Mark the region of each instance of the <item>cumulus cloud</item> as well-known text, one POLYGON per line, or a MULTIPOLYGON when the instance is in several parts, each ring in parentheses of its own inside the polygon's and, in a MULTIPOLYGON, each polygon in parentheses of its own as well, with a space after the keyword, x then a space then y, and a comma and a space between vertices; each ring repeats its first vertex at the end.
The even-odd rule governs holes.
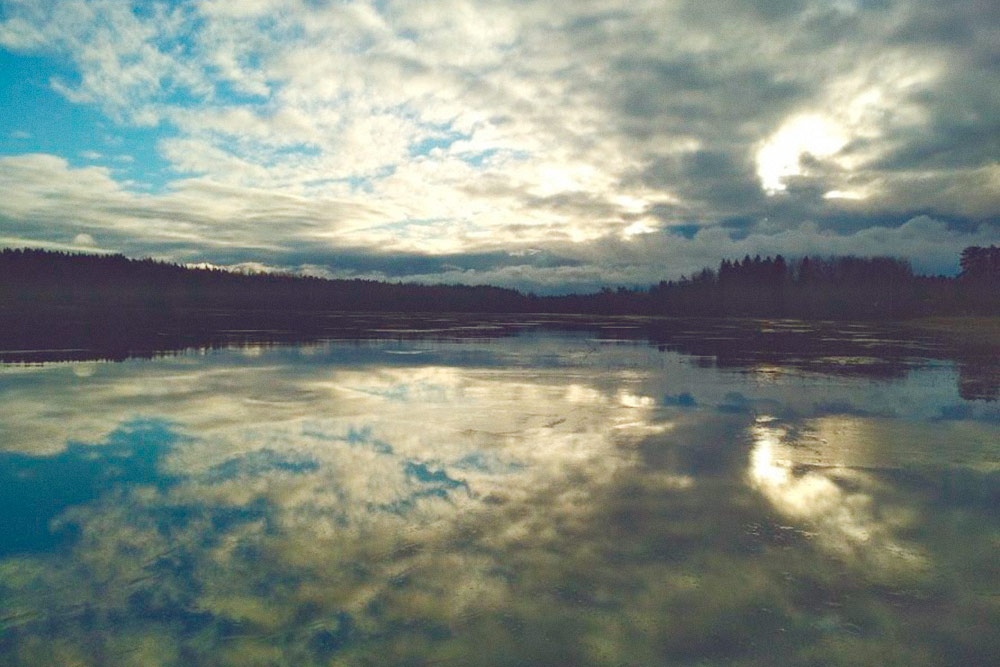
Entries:
POLYGON ((403 2, 287 2, 151 4, 132 10, 127 4, 74 0, 55 3, 10 3, 0 26, 0 45, 15 52, 56 55, 76 73, 48 83, 73 103, 95 105, 116 123, 160 128, 156 148, 172 169, 165 191, 139 195, 113 173, 61 168, 100 188, 90 198, 65 174, 41 195, 29 179, 21 203, 3 211, 8 237, 60 242, 65 224, 116 226, 101 237, 111 247, 191 261, 224 262, 214 248, 246 246, 241 260, 292 266, 262 251, 305 253, 314 271, 336 273, 340 253, 447 255, 540 250, 567 260, 546 273, 513 260, 489 274, 468 266, 427 279, 505 279, 527 286, 577 274, 577 283, 646 281, 693 271, 690 258, 712 265, 728 252, 833 251, 906 253, 919 266, 950 269, 960 243, 997 239, 1000 204, 998 73, 987 7, 971 0, 943 7, 919 0, 878 3, 745 3, 644 0, 626 2, 516 3, 452 0, 427 6, 403 2), (942 222, 943 229, 906 225, 922 216, 942 222), (602 247, 617 256, 592 257, 602 247), (882 243, 895 234, 904 244, 882 243))

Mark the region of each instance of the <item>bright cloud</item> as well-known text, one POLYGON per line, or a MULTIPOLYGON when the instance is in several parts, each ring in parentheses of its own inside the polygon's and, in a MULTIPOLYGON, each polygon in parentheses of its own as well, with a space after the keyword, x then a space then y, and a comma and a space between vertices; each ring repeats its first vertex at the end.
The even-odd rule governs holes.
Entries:
POLYGON ((765 191, 771 194, 786 190, 785 179, 803 173, 802 158, 806 156, 825 158, 835 154, 847 143, 847 138, 836 125, 820 116, 808 115, 794 118, 781 127, 763 146, 756 155, 758 173, 765 191))

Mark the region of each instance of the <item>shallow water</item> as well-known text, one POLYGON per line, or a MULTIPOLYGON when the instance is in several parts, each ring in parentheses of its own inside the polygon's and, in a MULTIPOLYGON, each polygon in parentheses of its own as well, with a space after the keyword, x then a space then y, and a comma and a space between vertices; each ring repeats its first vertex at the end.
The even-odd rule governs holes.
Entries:
POLYGON ((433 340, 377 333, 368 339, 188 351, 162 358, 1 366, 0 379, 0 658, 11 665, 208 665, 453 664, 542 665, 863 664, 986 665, 1000 653, 1000 404, 963 391, 963 363, 931 354, 926 341, 899 339, 899 332, 841 330, 868 354, 844 354, 826 330, 808 345, 781 350, 737 336, 725 325, 699 325, 668 340, 628 335, 627 322, 585 331, 526 325, 504 337, 433 340))

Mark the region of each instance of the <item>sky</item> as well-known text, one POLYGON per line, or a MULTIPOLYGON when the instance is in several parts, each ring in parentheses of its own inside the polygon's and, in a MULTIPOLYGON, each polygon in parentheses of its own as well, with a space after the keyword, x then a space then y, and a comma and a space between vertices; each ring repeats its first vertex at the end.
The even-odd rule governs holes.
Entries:
POLYGON ((746 0, 402 1, 229 0, 0 0, 0 244, 148 256, 180 263, 281 270, 321 276, 501 285, 544 293, 655 283, 751 253, 892 255, 910 260, 918 272, 954 274, 962 247, 1000 242, 1000 16, 991 0, 746 0))

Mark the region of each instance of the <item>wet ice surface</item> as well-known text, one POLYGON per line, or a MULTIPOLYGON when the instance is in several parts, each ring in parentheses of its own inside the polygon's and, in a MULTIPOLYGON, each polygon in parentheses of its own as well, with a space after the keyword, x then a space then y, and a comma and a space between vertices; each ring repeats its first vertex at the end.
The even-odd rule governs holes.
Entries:
POLYGON ((963 392, 963 363, 933 355, 930 342, 843 328, 851 349, 801 323, 776 326, 814 332, 808 344, 779 349, 722 322, 648 337, 627 335, 627 321, 596 331, 525 325, 505 336, 440 339, 381 334, 364 339, 191 351, 151 360, 0 366, 0 654, 5 664, 129 665, 528 664, 564 665, 745 664, 986 664, 999 654, 1000 408, 980 381, 976 393, 963 392))

